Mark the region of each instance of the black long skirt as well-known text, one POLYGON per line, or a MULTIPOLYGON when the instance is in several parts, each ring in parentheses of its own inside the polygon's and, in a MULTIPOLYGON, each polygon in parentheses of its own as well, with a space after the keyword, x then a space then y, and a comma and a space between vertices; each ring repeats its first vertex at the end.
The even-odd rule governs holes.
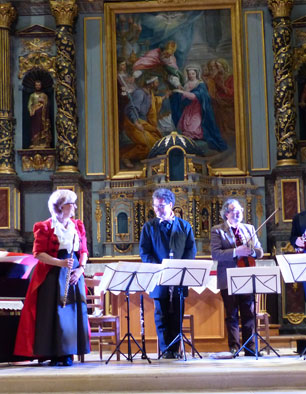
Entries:
MULTIPOLYGON (((67 268, 53 267, 49 272, 45 280, 38 289, 37 306, 37 312, 34 347, 34 354, 43 358, 51 358, 74 354, 78 355, 90 353, 86 298, 84 280, 83 274, 76 285, 70 285, 69 288, 66 306, 63 307, 67 268)), ((58 258, 63 259, 70 257, 65 249, 58 252, 58 258)), ((77 268, 79 264, 77 257, 74 254, 74 263, 73 268, 77 268)))

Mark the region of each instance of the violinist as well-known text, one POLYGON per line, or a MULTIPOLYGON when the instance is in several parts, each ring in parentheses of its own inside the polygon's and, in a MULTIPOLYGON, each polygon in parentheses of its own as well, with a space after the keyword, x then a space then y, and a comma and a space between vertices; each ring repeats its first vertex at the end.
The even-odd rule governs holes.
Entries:
MULTIPOLYGON (((240 311, 241 324, 242 328, 242 343, 245 343, 254 332, 254 294, 229 295, 227 287, 227 277, 226 272, 227 268, 235 268, 240 259, 246 260, 245 266, 254 265, 249 261, 250 257, 254 259, 263 257, 263 250, 256 234, 254 226, 248 224, 242 223, 243 217, 243 209, 238 200, 234 199, 227 199, 223 205, 220 213, 224 223, 214 226, 211 231, 211 248, 212 258, 218 261, 217 274, 217 285, 220 290, 226 313, 226 318, 225 320, 228 333, 228 339, 229 351, 234 355, 240 348, 239 323, 239 318, 238 311, 240 311)), ((255 352, 255 343, 253 338, 248 344, 248 348, 255 352)), ((250 352, 245 349, 245 356, 254 356, 255 353, 250 352)))

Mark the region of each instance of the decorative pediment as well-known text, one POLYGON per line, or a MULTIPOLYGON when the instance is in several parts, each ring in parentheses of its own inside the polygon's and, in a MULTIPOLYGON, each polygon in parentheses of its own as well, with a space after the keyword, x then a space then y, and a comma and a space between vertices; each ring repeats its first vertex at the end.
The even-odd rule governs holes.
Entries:
POLYGON ((292 27, 295 28, 299 28, 306 27, 306 16, 302 16, 304 17, 301 17, 293 21, 292 22, 292 27))
POLYGON ((41 25, 34 25, 29 27, 28 27, 17 32, 17 35, 21 37, 55 37, 55 30, 45 27, 41 25))

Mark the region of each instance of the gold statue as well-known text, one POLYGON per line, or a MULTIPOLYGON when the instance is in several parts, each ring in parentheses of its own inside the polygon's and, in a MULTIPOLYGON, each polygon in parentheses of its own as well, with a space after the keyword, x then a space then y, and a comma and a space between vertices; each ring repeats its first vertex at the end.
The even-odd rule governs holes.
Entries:
POLYGON ((28 108, 30 116, 31 122, 31 142, 30 149, 39 148, 50 148, 52 139, 49 112, 49 103, 48 96, 42 90, 42 84, 40 80, 36 80, 34 84, 35 90, 30 96, 28 103, 28 108))

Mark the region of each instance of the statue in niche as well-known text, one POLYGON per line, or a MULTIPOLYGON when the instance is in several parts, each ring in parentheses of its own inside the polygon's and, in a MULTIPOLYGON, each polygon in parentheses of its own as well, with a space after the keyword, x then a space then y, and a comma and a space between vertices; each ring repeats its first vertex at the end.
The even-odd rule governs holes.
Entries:
POLYGON ((30 149, 45 148, 50 148, 52 139, 50 119, 49 110, 49 100, 47 94, 42 91, 42 82, 39 80, 35 80, 34 85, 35 90, 30 96, 28 102, 28 109, 30 116, 30 128, 31 136, 30 149))

